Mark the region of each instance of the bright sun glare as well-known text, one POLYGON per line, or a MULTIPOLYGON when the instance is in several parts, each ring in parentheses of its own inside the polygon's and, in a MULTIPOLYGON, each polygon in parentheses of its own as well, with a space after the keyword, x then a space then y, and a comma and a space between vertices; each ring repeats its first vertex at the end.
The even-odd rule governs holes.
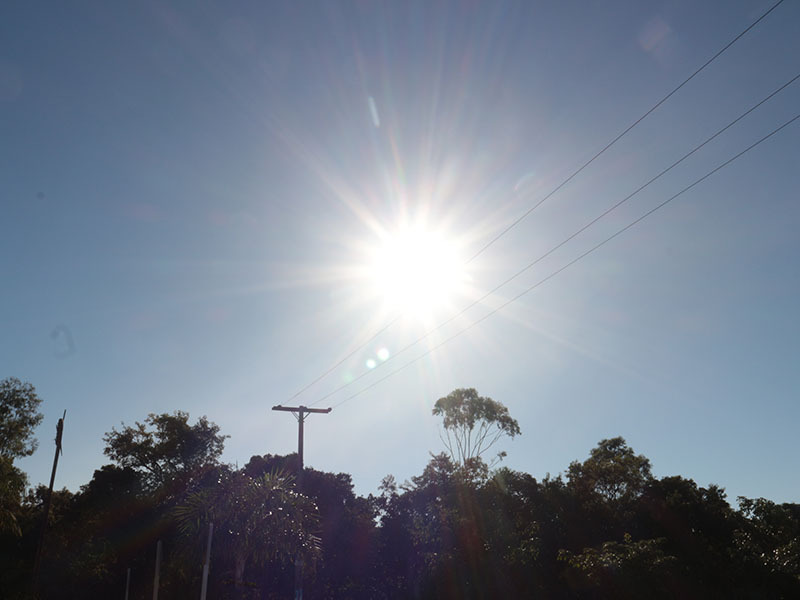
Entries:
POLYGON ((424 320, 431 318, 434 312, 451 304, 465 280, 464 264, 458 255, 456 245, 441 234, 418 227, 403 229, 384 236, 382 243, 373 253, 370 268, 370 278, 378 295, 383 298, 387 308, 393 312, 398 311, 408 316, 424 320))

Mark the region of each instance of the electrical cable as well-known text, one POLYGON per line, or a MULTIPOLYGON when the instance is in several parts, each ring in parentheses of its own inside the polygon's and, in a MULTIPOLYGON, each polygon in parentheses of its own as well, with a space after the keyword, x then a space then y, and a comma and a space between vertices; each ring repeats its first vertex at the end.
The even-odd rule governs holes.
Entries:
MULTIPOLYGON (((648 110, 563 181, 494 237, 467 260, 465 264, 469 264, 545 202, 559 191, 647 117, 657 109, 758 24, 780 5, 785 0, 779 0, 717 52, 694 72, 648 110)), ((288 400, 293 400, 338 368, 373 340, 386 331, 400 319, 402 315, 397 315, 378 331, 373 334, 364 342, 358 345, 349 353, 291 396, 288 400)), ((463 311, 452 317, 449 321, 463 313, 463 311)), ((314 404, 320 402, 326 396, 314 402, 314 404)), ((366 375, 367 372, 358 377, 366 375)))
POLYGON ((293 394, 288 400, 289 402, 293 400, 339 367, 353 356, 360 350, 380 335, 386 331, 399 320, 401 315, 397 315, 392 320, 362 343, 357 344, 354 349, 316 378, 305 386, 293 394))
POLYGON ((800 113, 792 118, 734 156, 721 164, 675 194, 645 213, 641 216, 555 271, 502 304, 461 330, 395 370, 348 397, 336 404, 331 408, 337 408, 346 402, 358 396, 393 376, 467 331, 546 282, 637 224, 670 202, 708 178, 789 125, 800 118, 800 113))
MULTIPOLYGON (((643 184, 631 193, 616 203, 540 256, 493 288, 461 310, 397 351, 389 360, 394 359, 479 304, 550 255, 626 202, 691 156, 734 125, 800 78, 799 73, 752 106, 722 128, 643 184)), ((371 370, 362 373, 353 379, 321 397, 308 406, 313 406, 334 395, 375 371, 371 370)), ((378 366, 385 365, 387 361, 378 366)))
POLYGON ((648 116, 652 113, 702 71, 781 4, 785 0, 780 0, 733 39, 682 82, 654 105, 640 117, 630 125, 549 193, 516 219, 475 253, 467 262, 471 262, 528 216, 532 212, 557 192, 585 169, 648 116))

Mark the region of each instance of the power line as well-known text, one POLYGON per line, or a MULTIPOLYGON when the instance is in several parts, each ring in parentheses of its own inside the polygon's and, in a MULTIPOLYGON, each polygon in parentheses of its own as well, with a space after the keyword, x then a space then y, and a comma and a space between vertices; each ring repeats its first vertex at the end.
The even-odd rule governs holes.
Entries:
POLYGON ((390 373, 336 404, 331 408, 336 408, 348 401, 358 396, 413 364, 454 339, 551 279, 620 235, 672 201, 728 165, 800 118, 800 113, 793 117, 734 156, 721 164, 675 194, 648 211, 641 216, 566 264, 529 287, 464 328, 390 373))
MULTIPOLYGON (((394 359, 482 302, 527 271, 622 205, 712 141, 800 78, 800 73, 792 78, 755 104, 719 130, 633 191, 537 258, 458 312, 397 351, 389 360, 394 359)), ((373 371, 366 371, 315 401, 312 406, 334 395, 365 377, 373 371)))
MULTIPOLYGON (((554 195, 635 127, 677 92, 765 18, 785 0, 779 0, 697 69, 688 77, 618 135, 550 192, 516 219, 469 258, 465 264, 469 264, 545 202, 554 195)), ((373 334, 364 342, 359 344, 349 353, 291 396, 288 401, 293 400, 323 379, 351 358, 364 347, 380 335, 386 331, 400 319, 401 315, 397 315, 384 326, 373 334)), ((454 318, 463 313, 458 313, 454 318)))
POLYGON ((790 119, 740 152, 721 164, 675 194, 648 211, 638 218, 569 262, 565 265, 553 272, 456 333, 403 365, 397 369, 336 404, 331 408, 336 408, 372 388, 443 346, 512 303, 562 272, 634 226, 667 204, 714 174, 800 118, 800 113, 790 119))
POLYGON ((681 83, 655 104, 646 112, 612 140, 555 188, 520 216, 482 247, 469 259, 468 263, 476 258, 528 216, 532 212, 562 188, 647 117, 727 50, 736 42, 753 28, 785 0, 779 0, 776 3, 708 60, 681 83))
POLYGON ((354 349, 316 378, 298 391, 289 398, 290 401, 296 398, 315 384, 324 378, 343 364, 373 340, 386 331, 400 319, 400 315, 396 315, 392 320, 379 330, 373 334, 365 341, 356 345, 354 349))

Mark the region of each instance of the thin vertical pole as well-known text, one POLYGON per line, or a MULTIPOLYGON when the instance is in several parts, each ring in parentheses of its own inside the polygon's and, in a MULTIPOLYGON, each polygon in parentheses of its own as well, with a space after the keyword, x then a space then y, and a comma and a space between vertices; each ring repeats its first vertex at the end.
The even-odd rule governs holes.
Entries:
POLYGON ((162 553, 162 541, 158 539, 157 545, 156 560, 154 580, 153 600, 157 600, 159 591, 160 570, 160 566, 162 553))
POLYGON ((49 486, 43 509, 44 513, 42 523, 37 550, 35 557, 34 568, 32 582, 32 586, 35 596, 41 561, 52 497, 53 490, 59 457, 62 452, 62 443, 63 429, 66 410, 64 410, 63 416, 58 421, 55 442, 56 446, 54 459, 49 486))
POLYGON ((203 570, 201 593, 200 600, 206 600, 207 588, 207 583, 210 565, 210 555, 213 533, 213 521, 209 525, 209 529, 205 560, 203 570))
POLYGON ((304 453, 304 422, 307 408, 304 406, 300 406, 297 417, 298 419, 298 458, 299 462, 297 480, 298 493, 302 494, 303 490, 304 453))
POLYGON ((131 570, 129 566, 127 569, 126 583, 125 592, 125 600, 129 600, 129 588, 130 584, 131 570))
MULTIPOLYGON (((303 454, 304 424, 306 407, 301 405, 297 413, 298 425, 298 459, 297 490, 299 494, 303 494, 303 483, 304 461, 303 454)), ((295 591, 294 600, 302 600, 303 596, 303 561, 302 556, 299 551, 295 557, 295 591)))

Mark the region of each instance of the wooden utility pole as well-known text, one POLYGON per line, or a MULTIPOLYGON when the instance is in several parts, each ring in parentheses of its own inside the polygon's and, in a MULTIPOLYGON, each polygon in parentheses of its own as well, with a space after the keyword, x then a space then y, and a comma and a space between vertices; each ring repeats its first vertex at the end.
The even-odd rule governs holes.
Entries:
POLYGON ((35 557, 32 585, 35 597, 37 591, 36 589, 41 562, 44 543, 51 503, 52 495, 59 457, 62 452, 62 441, 64 422, 66 411, 65 409, 63 415, 58 421, 55 441, 56 447, 52 471, 47 495, 45 499, 43 510, 44 514, 42 522, 37 550, 35 557))
MULTIPOLYGON (((297 487, 298 493, 303 493, 303 474, 304 466, 303 451, 304 421, 308 414, 313 413, 321 413, 326 414, 331 412, 332 408, 321 409, 309 408, 304 406, 292 407, 286 407, 279 405, 272 407, 272 410, 290 412, 294 413, 298 423, 298 460, 297 487)), ((302 600, 303 596, 303 568, 302 557, 298 555, 295 558, 295 600, 302 600)))

